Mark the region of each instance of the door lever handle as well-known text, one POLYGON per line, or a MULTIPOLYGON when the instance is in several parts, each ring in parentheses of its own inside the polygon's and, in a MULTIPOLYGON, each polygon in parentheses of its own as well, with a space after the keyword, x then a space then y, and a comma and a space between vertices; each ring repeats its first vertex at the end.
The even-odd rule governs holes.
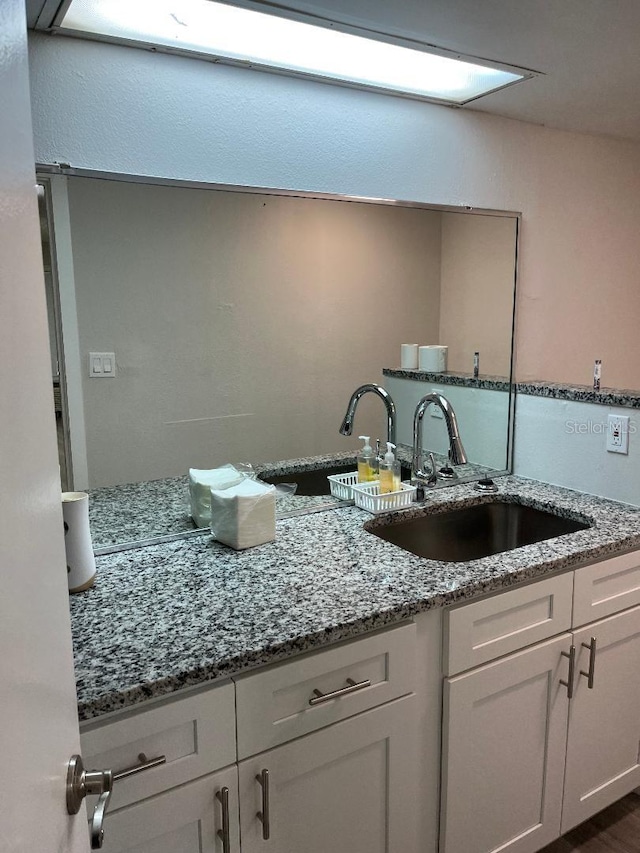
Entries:
POLYGON ((74 815, 79 812, 83 799, 88 795, 98 794, 99 798, 91 818, 90 831, 91 849, 96 850, 102 847, 104 835, 104 822, 113 787, 113 774, 112 770, 85 771, 81 756, 76 754, 72 756, 68 764, 66 787, 66 801, 68 814, 74 815))

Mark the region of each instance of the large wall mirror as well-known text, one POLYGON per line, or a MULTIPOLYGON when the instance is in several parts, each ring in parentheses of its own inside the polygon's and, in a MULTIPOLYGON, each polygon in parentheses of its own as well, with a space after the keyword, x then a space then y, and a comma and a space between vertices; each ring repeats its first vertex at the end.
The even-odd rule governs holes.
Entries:
MULTIPOLYGON (((386 438, 386 415, 380 400, 367 394, 357 412, 353 438, 338 433, 351 392, 365 381, 384 384, 398 403, 398 441, 411 443, 410 426, 416 401, 435 387, 453 401, 471 462, 500 472, 508 469, 512 340, 518 216, 509 212, 459 210, 406 203, 109 178, 87 173, 45 177, 53 222, 63 328, 75 339, 64 351, 75 486, 103 499, 101 526, 93 530, 95 546, 188 529, 188 494, 185 477, 189 468, 212 468, 228 462, 255 464, 357 450, 359 433, 386 438), (448 345, 448 369, 457 383, 398 372, 401 342, 448 345), (139 515, 139 507, 126 501, 141 490, 158 501, 146 515, 144 537, 118 530, 118 517, 139 515), (90 353, 115 353, 115 376, 89 377, 90 353), (464 384, 480 351, 480 381, 464 384), (172 491, 171 510, 167 512, 169 486, 172 491)), ((425 447, 443 450, 444 424, 433 417, 425 426, 425 447)))

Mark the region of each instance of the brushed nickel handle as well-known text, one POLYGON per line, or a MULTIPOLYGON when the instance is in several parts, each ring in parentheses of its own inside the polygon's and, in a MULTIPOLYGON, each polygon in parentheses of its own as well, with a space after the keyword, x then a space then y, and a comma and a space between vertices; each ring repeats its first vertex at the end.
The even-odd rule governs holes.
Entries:
POLYGON ((347 686, 325 694, 317 689, 313 690, 314 697, 309 699, 309 705, 314 706, 333 699, 356 692, 370 686, 371 682, 368 678, 360 682, 356 682, 350 678, 346 678, 347 686))
POLYGON ((560 678, 559 683, 567 687, 567 695, 569 699, 573 699, 574 685, 575 661, 576 649, 574 645, 571 645, 569 652, 561 652, 561 655, 569 659, 569 665, 568 678, 566 681, 560 678))
POLYGON ((229 788, 225 786, 220 791, 216 792, 216 797, 221 804, 222 808, 222 829, 218 830, 217 835, 222 841, 223 853, 230 853, 230 831, 229 808, 229 788))
POLYGON ((145 754, 141 752, 138 756, 140 763, 129 767, 115 773, 114 772, 113 779, 115 781, 119 781, 155 767, 162 765, 166 763, 166 756, 162 755, 148 760, 145 754))
POLYGON ((587 672, 580 670, 580 675, 586 677, 588 689, 594 689, 595 665, 597 646, 597 641, 596 637, 591 637, 589 645, 583 642, 581 646, 589 650, 589 666, 587 672))
POLYGON ((255 775, 256 780, 261 786, 262 806, 261 811, 257 812, 256 817, 262 822, 262 834, 263 840, 269 840, 270 834, 270 807, 269 774, 268 769, 263 769, 260 774, 255 775))
POLYGON ((81 756, 76 754, 71 757, 67 765, 66 798, 67 811, 70 816, 78 813, 83 799, 88 795, 98 794, 99 798, 94 810, 91 821, 90 830, 91 850, 101 849, 104 836, 104 823, 106 812, 111 796, 114 778, 112 770, 90 771, 85 771, 81 756))
POLYGON ((103 844, 104 836, 104 821, 106 817, 106 812, 112 793, 112 788, 100 794, 92 816, 90 827, 90 846, 91 850, 101 849, 103 844))

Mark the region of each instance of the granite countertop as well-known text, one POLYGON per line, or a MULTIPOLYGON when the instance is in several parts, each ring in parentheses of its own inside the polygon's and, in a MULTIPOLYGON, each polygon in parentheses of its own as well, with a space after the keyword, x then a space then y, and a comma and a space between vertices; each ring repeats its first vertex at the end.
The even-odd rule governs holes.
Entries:
MULTIPOLYGON (((187 476, 182 476, 94 489, 89 492, 89 510, 92 541, 97 554, 105 554, 121 548, 159 543, 170 538, 207 534, 207 528, 196 528, 190 514, 189 484, 187 476)), ((353 450, 324 455, 256 464, 251 467, 257 476, 292 475, 292 481, 297 473, 325 468, 330 471, 336 465, 349 464, 356 469, 356 457, 353 450)), ((276 503, 277 518, 345 505, 343 501, 330 495, 301 495, 278 491, 276 503)), ((463 466, 456 466, 457 475, 466 480, 476 479, 496 472, 486 466, 468 463, 463 466)), ((411 463, 412 447, 398 444, 397 458, 406 465, 411 463)), ((435 454, 439 467, 447 463, 447 456, 435 454)))
MULTIPOLYGON (((96 488, 89 491, 89 508, 91 535, 94 547, 99 553, 127 543, 135 544, 155 538, 199 533, 191 518, 188 475, 96 488)), ((251 466, 257 476, 288 474, 350 462, 356 464, 353 450, 328 455, 262 463, 251 466)), ((278 495, 277 512, 279 516, 294 512, 314 510, 341 503, 330 495, 316 496, 284 495, 278 495)))
POLYGON ((485 374, 480 374, 476 378, 472 373, 456 371, 432 372, 423 370, 419 368, 412 369, 402 368, 383 368, 382 375, 404 379, 409 379, 443 385, 452 385, 456 386, 508 392, 511 390, 511 382, 508 376, 496 376, 485 374))
MULTIPOLYGON (((501 498, 544 508, 553 506, 563 515, 589 519, 592 528, 470 562, 448 563, 418 558, 365 531, 364 527, 383 523, 389 516, 375 518, 354 506, 277 521, 277 541, 238 553, 205 536, 170 542, 97 558, 98 579, 94 588, 70 598, 80 719, 85 720, 190 686, 231 675, 253 666, 278 661, 294 654, 391 624, 416 614, 585 562, 640 547, 640 509, 512 476, 498 479, 501 498)), ((496 496, 480 494, 467 484, 429 493, 426 505, 404 511, 411 516, 494 500, 496 496)))

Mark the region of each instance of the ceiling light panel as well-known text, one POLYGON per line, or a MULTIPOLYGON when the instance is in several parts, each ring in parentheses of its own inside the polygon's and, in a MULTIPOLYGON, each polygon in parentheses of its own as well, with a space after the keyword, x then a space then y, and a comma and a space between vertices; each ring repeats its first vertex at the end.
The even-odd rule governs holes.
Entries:
POLYGON ((422 98, 461 105, 480 96, 531 76, 529 72, 481 65, 469 60, 455 58, 334 29, 209 0, 73 0, 59 25, 59 29, 121 41, 141 43, 209 56, 226 62, 248 64, 422 98))

